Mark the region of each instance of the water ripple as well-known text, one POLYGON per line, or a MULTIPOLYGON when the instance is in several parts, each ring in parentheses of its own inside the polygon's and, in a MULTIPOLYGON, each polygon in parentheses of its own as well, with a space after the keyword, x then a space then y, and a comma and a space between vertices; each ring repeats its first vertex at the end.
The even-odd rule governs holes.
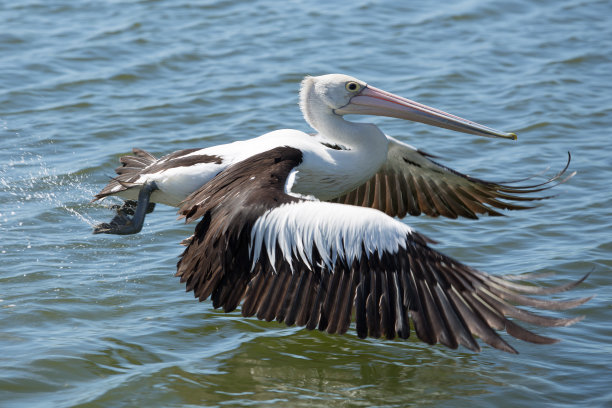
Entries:
POLYGON ((610 205, 612 95, 609 2, 590 0, 491 2, 461 1, 438 8, 427 4, 362 0, 338 7, 337 3, 258 0, 247 5, 234 1, 166 2, 117 0, 112 2, 12 2, 3 9, 4 33, 0 35, 3 68, 0 72, 0 283, 0 396, 3 406, 242 406, 246 405, 315 406, 605 406, 612 398, 609 388, 609 324, 612 212, 610 205), (198 303, 173 276, 181 240, 190 235, 194 226, 177 223, 175 209, 159 208, 149 217, 141 235, 125 237, 92 236, 91 225, 111 218, 110 202, 88 203, 112 174, 120 156, 139 146, 159 155, 181 148, 212 145, 252 137, 277 128, 290 127, 310 131, 299 113, 296 93, 303 75, 344 71, 393 92, 492 126, 519 132, 519 142, 477 138, 391 119, 374 119, 385 132, 442 157, 441 162, 475 176, 500 180, 528 177, 550 166, 547 174, 558 170, 571 150, 576 177, 552 191, 557 195, 528 211, 508 212, 505 217, 483 217, 480 221, 410 218, 405 221, 440 242, 436 248, 491 273, 557 272, 541 284, 567 282, 591 271, 591 276, 569 296, 598 296, 568 316, 587 316, 575 326, 544 331, 563 341, 548 348, 513 342, 522 354, 508 357, 486 347, 480 354, 427 346, 418 341, 359 340, 355 335, 333 336, 215 311, 209 302, 198 303))

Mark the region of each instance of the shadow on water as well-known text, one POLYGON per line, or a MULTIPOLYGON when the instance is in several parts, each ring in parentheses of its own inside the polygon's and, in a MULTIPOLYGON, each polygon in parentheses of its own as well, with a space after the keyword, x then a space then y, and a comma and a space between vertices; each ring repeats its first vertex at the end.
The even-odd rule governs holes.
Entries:
POLYGON ((355 335, 335 336, 242 318, 237 315, 211 311, 207 315, 205 324, 193 315, 180 332, 167 333, 157 332, 156 337, 174 337, 174 347, 168 348, 167 343, 136 338, 129 342, 106 337, 106 348, 83 358, 83 363, 94 364, 89 370, 107 378, 103 393, 83 402, 82 406, 113 405, 126 402, 125 395, 129 389, 145 389, 149 391, 134 398, 139 404, 213 406, 233 405, 240 406, 270 406, 278 404, 292 406, 438 406, 452 400, 474 401, 474 397, 491 392, 491 388, 505 385, 487 375, 489 370, 501 374, 508 370, 502 359, 489 363, 472 353, 427 346, 417 341, 393 342, 358 339, 355 335))
POLYGON ((496 383, 480 375, 470 354, 449 355, 439 349, 431 349, 415 342, 406 344, 375 341, 361 341, 352 336, 341 337, 312 332, 297 332, 291 336, 258 339, 245 345, 222 365, 227 373, 211 379, 217 384, 216 389, 205 390, 201 397, 207 400, 220 402, 224 400, 271 402, 283 395, 281 399, 294 405, 329 404, 370 406, 374 405, 403 406, 409 403, 420 406, 447 402, 450 395, 467 397, 487 392, 486 388, 496 383), (242 384, 238 389, 232 390, 232 384, 242 384))

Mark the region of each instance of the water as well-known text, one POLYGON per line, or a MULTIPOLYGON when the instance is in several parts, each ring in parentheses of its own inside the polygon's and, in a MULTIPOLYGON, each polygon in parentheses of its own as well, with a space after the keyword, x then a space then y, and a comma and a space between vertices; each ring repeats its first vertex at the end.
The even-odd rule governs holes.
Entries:
POLYGON ((123 1, 91 2, 27 0, 2 4, 0 45, 0 407, 243 406, 612 406, 611 338, 612 196, 612 119, 612 7, 609 1, 458 1, 445 6, 411 2, 367 1, 339 3, 316 1, 123 1), (519 142, 478 138, 392 119, 373 118, 385 132, 442 157, 443 163, 476 176, 504 180, 529 176, 550 166, 549 175, 563 166, 568 149, 577 175, 536 209, 478 221, 414 218, 405 220, 441 243, 436 248, 491 273, 557 272, 544 283, 563 282, 594 272, 572 295, 597 297, 567 316, 586 315, 585 320, 568 328, 536 330, 563 340, 551 347, 512 342, 521 354, 508 355, 487 347, 479 354, 409 341, 358 340, 355 335, 333 336, 222 313, 194 300, 173 275, 182 239, 190 235, 194 226, 175 221, 175 209, 158 207, 139 235, 122 237, 91 235, 91 225, 110 219, 109 203, 88 203, 113 173, 119 156, 138 146, 157 154, 251 137, 282 127, 308 130, 297 109, 297 89, 304 74, 349 73, 381 88, 498 128, 519 133, 519 142))

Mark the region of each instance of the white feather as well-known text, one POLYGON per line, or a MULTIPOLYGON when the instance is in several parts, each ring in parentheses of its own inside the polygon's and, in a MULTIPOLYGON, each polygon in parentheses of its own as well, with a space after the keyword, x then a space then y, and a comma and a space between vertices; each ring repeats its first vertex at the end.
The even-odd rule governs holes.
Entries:
POLYGON ((407 238, 413 231, 410 227, 392 218, 377 210, 366 208, 313 201, 286 204, 267 211, 255 222, 251 234, 251 251, 253 258, 253 267, 258 260, 264 244, 270 264, 274 266, 276 257, 276 247, 280 248, 284 260, 289 263, 293 271, 293 261, 298 260, 312 268, 313 262, 313 250, 316 249, 327 269, 331 270, 339 258, 350 265, 354 260, 361 260, 362 248, 365 248, 367 258, 376 255, 380 258, 384 252, 392 254, 397 253, 400 247, 405 249, 407 238))

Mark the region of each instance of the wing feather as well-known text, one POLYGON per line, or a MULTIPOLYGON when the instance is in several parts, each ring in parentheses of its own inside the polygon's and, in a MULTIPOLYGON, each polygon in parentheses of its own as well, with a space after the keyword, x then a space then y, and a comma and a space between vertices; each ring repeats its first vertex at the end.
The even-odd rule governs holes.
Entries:
POLYGON ((425 214, 434 217, 441 216, 451 218, 463 217, 475 219, 481 214, 497 216, 502 215, 498 210, 519 210, 532 208, 532 206, 516 204, 518 202, 534 202, 551 197, 534 195, 569 180, 576 172, 566 173, 572 157, 568 154, 568 162, 559 173, 543 182, 530 185, 521 185, 522 180, 496 183, 472 177, 453 170, 432 160, 432 156, 388 136, 389 144, 387 161, 373 177, 353 190, 329 201, 379 209, 389 215, 403 218, 406 214, 415 215, 425 214))
MULTIPOLYGON (((339 334, 348 331, 353 316, 358 337, 409 338, 411 320, 417 337, 428 344, 440 343, 454 349, 460 345, 474 351, 480 350, 476 337, 495 348, 512 353, 517 353, 497 332, 505 330, 509 335, 528 342, 547 344, 557 341, 521 327, 515 322, 520 321, 537 326, 564 326, 575 323, 583 317, 559 318, 539 315, 520 306, 553 310, 569 309, 586 302, 589 298, 564 301, 536 299, 526 295, 552 294, 571 289, 587 277, 554 287, 543 287, 514 282, 521 279, 493 276, 469 267, 437 251, 428 245, 433 242, 404 224, 376 210, 351 206, 298 199, 285 194, 287 175, 301 162, 301 152, 290 148, 277 148, 230 167, 185 200, 179 212, 187 221, 202 217, 177 266, 177 274, 200 301, 211 297, 214 307, 230 312, 242 304, 242 315, 339 334)), ((396 212, 409 201, 391 203, 393 197, 402 197, 412 185, 421 187, 412 198, 421 205, 428 205, 441 215, 448 215, 454 209, 475 211, 486 205, 478 201, 457 201, 453 197, 462 197, 464 187, 457 187, 451 196, 439 196, 429 180, 421 175, 401 179, 395 175, 381 174, 373 184, 357 190, 347 200, 373 199, 385 212, 396 212)))

